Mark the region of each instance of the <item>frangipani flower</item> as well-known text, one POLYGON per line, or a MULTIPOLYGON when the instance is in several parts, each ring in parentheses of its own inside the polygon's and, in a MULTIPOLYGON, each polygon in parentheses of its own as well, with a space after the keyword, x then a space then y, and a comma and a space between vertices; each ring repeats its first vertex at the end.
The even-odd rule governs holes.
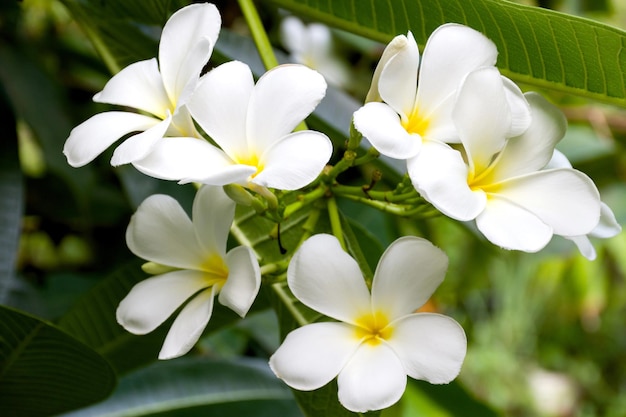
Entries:
MULTIPOLYGON (((424 141, 434 140, 456 144, 460 138, 452 119, 452 112, 459 87, 469 73, 481 67, 494 67, 498 51, 494 44, 482 34, 468 27, 456 24, 445 24, 436 29, 427 41, 421 62, 418 47, 410 31, 406 36, 398 35, 386 48, 375 72, 366 104, 354 113, 354 126, 381 154, 398 159, 408 159, 418 154, 424 141)), ((528 125, 528 106, 518 93, 519 89, 509 79, 502 79, 512 108, 513 122, 510 126, 509 136, 520 135, 528 125)))
POLYGON ((317 23, 313 23, 306 25, 299 19, 294 16, 288 16, 281 22, 280 31, 282 43, 291 55, 291 59, 298 63, 305 65, 320 72, 327 79, 329 83, 338 86, 345 86, 348 82, 349 70, 333 53, 332 35, 330 29, 325 25, 317 23))
POLYGON ((113 166, 134 162, 149 153, 153 145, 165 136, 199 136, 187 109, 186 104, 195 87, 202 69, 209 59, 220 30, 221 18, 217 9, 213 4, 192 4, 181 9, 172 15, 163 28, 159 48, 158 64, 156 58, 132 63, 110 79, 102 91, 94 96, 94 101, 129 107, 148 113, 143 114, 121 111, 111 111, 95 115, 72 130, 63 150, 70 165, 77 167, 87 164, 121 137, 133 132, 141 132, 131 136, 115 149, 111 162, 113 166))
POLYGON ((153 331, 186 302, 169 331, 159 354, 159 359, 170 359, 187 353, 200 337, 212 314, 214 297, 219 294, 218 301, 243 317, 252 305, 260 286, 260 267, 251 249, 244 246, 237 247, 226 253, 226 244, 235 209, 235 203, 227 197, 221 187, 204 186, 197 192, 193 205, 193 221, 189 218, 177 201, 167 195, 154 195, 146 199, 139 207, 131 219, 126 235, 128 247, 135 255, 157 264, 170 271, 147 279, 135 285, 117 308, 117 321, 129 332, 142 335, 153 331))
POLYGON ((559 110, 537 94, 529 93, 525 95, 531 107, 532 123, 522 135, 507 140, 511 116, 503 89, 497 87, 495 80, 501 79, 496 69, 487 68, 475 71, 469 75, 460 90, 453 116, 461 138, 464 154, 442 143, 426 142, 422 153, 409 163, 409 174, 416 189, 441 212, 452 218, 463 221, 476 220, 477 227, 491 242, 504 248, 533 252, 540 250, 550 241, 553 235, 572 236, 588 234, 598 223, 600 214, 599 194, 592 180, 583 173, 569 168, 543 169, 552 157, 555 145, 564 135, 567 121, 559 110))
POLYGON ((238 184, 258 190, 264 186, 284 190, 293 190, 306 186, 318 176, 332 154, 332 145, 327 136, 319 132, 307 130, 292 132, 299 123, 312 112, 325 94, 326 84, 321 74, 302 65, 284 65, 274 68, 263 75, 255 85, 250 68, 244 63, 232 61, 215 68, 204 76, 188 106, 195 120, 221 149, 207 142, 189 138, 162 141, 156 144, 150 155, 135 164, 140 171, 158 178, 200 182, 213 185, 238 184))
POLYGON ((276 375, 293 388, 306 391, 318 389, 337 377, 339 401, 348 409, 355 412, 383 409, 397 402, 405 390, 407 376, 437 384, 448 383, 458 375, 466 352, 466 339, 464 331, 456 321, 443 315, 431 313, 415 313, 416 309, 424 304, 443 280, 448 261, 444 253, 422 238, 406 237, 396 240, 384 253, 376 270, 370 294, 356 261, 343 251, 336 238, 330 235, 318 234, 308 239, 295 254, 288 268, 288 284, 294 295, 307 306, 339 321, 313 323, 292 331, 270 359, 270 366, 276 375))
MULTIPOLYGON (((574 242, 583 256, 590 260, 594 260, 597 256, 596 251, 588 237, 603 238, 610 238, 615 236, 621 232, 621 226, 617 221, 614 214, 608 205, 601 201, 600 219, 599 222, 593 230, 586 235, 576 236, 563 236, 574 242)), ((546 169, 563 168, 573 168, 567 157, 556 149, 552 159, 546 167, 546 169)))

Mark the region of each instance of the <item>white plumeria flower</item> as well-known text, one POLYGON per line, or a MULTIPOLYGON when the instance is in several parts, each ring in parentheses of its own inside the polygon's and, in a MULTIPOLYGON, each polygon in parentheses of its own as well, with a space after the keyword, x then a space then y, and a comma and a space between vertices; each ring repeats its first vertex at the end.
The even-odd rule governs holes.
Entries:
POLYGON ((189 5, 173 14, 164 26, 160 40, 158 61, 154 58, 134 63, 123 69, 109 80, 102 91, 94 95, 94 101, 130 107, 148 113, 143 114, 121 111, 111 111, 95 115, 72 130, 63 150, 70 165, 80 167, 90 162, 121 137, 133 132, 141 132, 129 137, 115 149, 111 162, 115 166, 133 162, 140 159, 150 152, 152 146, 165 136, 185 136, 200 137, 187 110, 186 104, 198 81, 202 69, 209 59, 220 30, 221 18, 217 9, 212 3, 189 5))
MULTIPOLYGON (((418 48, 411 31, 406 36, 398 35, 386 48, 374 74, 371 88, 365 105, 354 113, 354 126, 381 154, 398 159, 408 159, 418 154, 424 141, 436 140, 451 143, 458 143, 460 137, 452 120, 452 113, 458 89, 467 74, 481 67, 494 67, 498 51, 492 42, 476 30, 457 24, 445 24, 436 29, 427 41, 421 62, 418 48)), ((504 77, 503 81, 513 108, 513 122, 510 127, 510 136, 521 134, 528 124, 528 106, 518 93, 518 88, 509 80, 504 77)))
POLYGON ((415 313, 416 309, 424 304, 443 280, 448 262, 446 255, 425 239, 410 237, 401 238, 392 243, 382 256, 375 273, 370 294, 356 261, 343 251, 336 238, 330 235, 319 234, 308 239, 295 254, 288 268, 288 284, 294 295, 305 305, 338 321, 313 323, 291 331, 270 360, 270 366, 276 375, 293 388, 306 391, 318 389, 337 377, 339 402, 353 412, 383 409, 397 402, 404 392, 408 376, 435 384, 448 383, 459 374, 466 351, 466 336, 460 325, 449 317, 432 313, 415 313))
POLYGON ((344 86, 348 83, 349 71, 347 67, 333 55, 333 48, 332 35, 328 26, 318 23, 313 23, 306 25, 299 19, 294 16, 288 16, 281 22, 280 33, 282 42, 294 61, 305 65, 320 72, 327 79, 329 83, 339 87, 344 86))
POLYGON ((502 88, 498 88, 497 81, 501 79, 496 69, 484 68, 469 74, 460 90, 453 116, 464 148, 462 153, 443 143, 426 142, 422 152, 409 165, 409 175, 416 189, 432 204, 445 215, 461 221, 475 220, 478 228, 491 242, 504 248, 533 252, 540 250, 550 241, 553 235, 574 236, 588 234, 599 221, 600 212, 599 194, 592 180, 583 173, 569 168, 543 169, 551 159, 556 144, 564 135, 567 123, 562 113, 538 94, 528 92, 525 96, 531 107, 532 125, 520 136, 506 140, 510 128, 511 112, 502 88))
POLYGON ((159 355, 159 359, 171 359, 187 353, 200 337, 212 314, 214 297, 219 294, 218 301, 243 317, 252 305, 260 286, 260 268, 253 252, 249 247, 239 246, 226 253, 226 244, 235 209, 235 203, 227 197, 221 187, 205 186, 197 192, 193 205, 192 221, 175 199, 165 195, 154 195, 146 199, 139 207, 131 219, 126 235, 127 245, 135 255, 162 266, 169 267, 170 271, 147 279, 135 285, 117 308, 117 321, 130 333, 142 335, 153 331, 188 300, 169 330, 159 355))
POLYGON ((307 130, 292 132, 299 123, 310 114, 325 95, 326 83, 320 74, 302 65, 284 65, 276 67, 264 74, 255 85, 251 69, 243 62, 233 61, 218 66, 204 76, 188 106, 191 113, 200 126, 220 148, 213 146, 209 142, 188 138, 158 142, 148 156, 135 164, 136 168, 145 173, 158 178, 200 182, 214 185, 238 184, 257 190, 268 187, 284 190, 292 190, 304 187, 316 178, 329 160, 332 153, 332 144, 327 136, 319 132, 307 130))
MULTIPOLYGON (((596 251, 588 237, 600 238, 604 239, 613 237, 620 233, 622 229, 620 224, 617 221, 613 212, 607 204, 601 202, 600 220, 594 229, 586 235, 576 236, 563 236, 574 242, 581 253, 584 257, 590 260, 594 260, 597 255, 596 251)), ((571 163, 564 154, 556 149, 552 158, 545 169, 564 168, 572 168, 571 163)))

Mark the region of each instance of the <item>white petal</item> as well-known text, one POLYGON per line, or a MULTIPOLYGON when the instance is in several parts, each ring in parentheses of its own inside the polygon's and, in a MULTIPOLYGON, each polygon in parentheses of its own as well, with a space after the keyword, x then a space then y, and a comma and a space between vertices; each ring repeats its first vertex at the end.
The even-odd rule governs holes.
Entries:
MULTIPOLYGON (((382 72, 389 60, 397 54, 410 47, 407 36, 403 35, 397 35, 385 48, 373 74, 371 85, 365 100, 365 103, 376 101, 381 101, 382 99, 379 92, 379 80, 382 72)), ((417 72, 415 72, 414 80, 413 84, 417 85, 417 72)))
POLYGON ((245 316, 252 305, 258 293, 261 282, 261 275, 258 262, 251 248, 243 246, 239 246, 231 250, 226 256, 226 261, 229 271, 227 280, 221 290, 219 297, 219 302, 228 307, 242 317, 245 316))
POLYGON ((67 158, 69 164, 74 167, 78 167, 83 166, 90 162, 121 137, 129 133, 136 131, 142 131, 150 128, 162 121, 151 117, 133 113, 125 112, 104 112, 96 115, 75 127, 70 133, 70 135, 64 145, 63 152, 67 158))
POLYGON ((540 171, 522 176, 500 183, 496 192, 511 201, 535 214, 545 223, 551 226, 555 234, 567 236, 574 236, 587 234, 598 224, 600 217, 600 203, 599 194, 592 180, 581 172, 573 169, 564 168, 560 169, 540 171))
POLYGON ((346 408, 354 412, 363 412, 383 409, 389 407, 397 402, 405 391, 407 379, 406 372, 399 358, 387 344, 383 343, 376 345, 363 343, 338 375, 338 395, 340 403, 346 408))
POLYGON ((304 326, 289 333, 281 345, 268 361, 272 371, 290 387, 300 390, 309 391, 322 387, 335 378, 359 346, 359 339, 354 336, 355 331, 352 326, 336 322, 321 322, 304 326))
POLYGON ((492 243, 505 249, 518 250, 534 253, 540 250, 551 240, 553 233, 552 228, 528 210, 500 196, 490 196, 486 208, 476 219, 476 224, 478 228, 485 236, 492 243))
POLYGON ((377 150, 382 154, 397 159, 407 159, 414 156, 420 151, 422 143, 422 138, 416 134, 409 134, 402 125, 400 118, 396 112, 385 103, 372 102, 366 104, 354 113, 353 120, 356 128, 372 145, 377 150))
POLYGON ((131 64, 123 69, 108 81, 103 90, 94 96, 94 101, 104 103, 126 106, 146 111, 162 119, 166 118, 171 105, 166 92, 163 86, 163 82, 158 67, 156 59, 153 59, 141 61, 131 64))
POLYGON ((332 144, 329 138, 321 132, 308 131, 299 131, 284 137, 269 148, 259 161, 263 168, 254 178, 252 182, 259 185, 284 190, 294 190, 304 187, 316 179, 328 162, 332 154, 332 144))
MULTIPOLYGON (((538 94, 527 92, 526 97, 531 107, 532 122, 526 131, 520 136, 509 140, 499 156, 494 170, 491 175, 494 181, 506 179, 536 171, 546 166, 553 157, 556 144, 561 140, 567 128, 567 122, 561 111, 538 94)), ((562 167, 571 166, 565 157, 562 167)))
POLYGON ((423 145, 419 155, 407 161, 408 172, 414 186, 422 196, 444 214, 457 220, 465 221, 474 219, 484 208, 487 200, 485 194, 479 190, 473 192, 467 184, 468 168, 459 152, 442 143, 434 141, 426 141, 423 145))
POLYGON ((294 255, 289 264, 287 276, 289 288, 298 299, 309 307, 327 316, 353 324, 360 316, 371 312, 370 303, 370 295, 358 265, 355 260, 343 251, 337 239, 333 236, 325 234, 316 234, 305 241, 294 255))
POLYGON ((285 49, 293 54, 295 54, 303 52, 306 42, 305 35, 306 37, 306 28, 301 20, 294 16, 288 16, 282 20, 280 27, 280 37, 285 49))
POLYGON ((475 175, 482 173, 489 165, 493 158, 504 146, 506 142, 506 134, 510 128, 512 119, 501 76, 497 69, 493 67, 486 67, 475 71, 469 74, 460 88, 456 104, 452 116, 468 156, 471 169, 474 169, 475 175))
POLYGON ((257 170, 253 167, 236 165, 219 149, 202 139, 188 138, 166 138, 155 145, 146 157, 133 163, 137 169, 147 175, 161 179, 205 182, 214 185, 222 185, 230 183, 238 183, 244 181, 257 170))
POLYGON ((503 85, 505 90, 507 104, 510 108, 511 120, 511 125, 506 135, 507 138, 520 135, 526 131, 530 125, 532 119, 530 105, 518 86, 512 81, 506 77, 502 76, 503 85))
POLYGON ((217 40, 221 24, 221 17, 216 7, 209 3, 191 5, 180 9, 169 18, 162 31, 159 49, 159 63, 164 85, 172 101, 176 102, 181 95, 188 82, 199 75, 202 68, 208 60, 211 54, 213 46, 217 40), (204 46, 198 47, 198 42, 202 42, 204 46))
POLYGON ((248 145, 251 151, 261 153, 267 149, 275 142, 290 132, 305 118, 310 114, 325 95, 326 83, 323 77, 317 72, 302 65, 289 64, 275 67, 264 74, 258 81, 251 96, 248 111, 247 128, 248 145))
POLYGON ((215 291, 215 287, 203 291, 195 296, 181 311, 173 323, 167 335, 158 357, 163 360, 175 358, 186 354, 197 342, 209 321, 212 314, 215 291))
POLYGON ((454 95, 461 81, 472 71, 481 67, 495 65, 497 54, 496 46, 490 40, 480 33, 468 27, 457 24, 444 24, 436 29, 429 38, 425 47, 420 68, 416 103, 422 112, 427 117, 436 111, 442 112, 441 105, 454 95))
POLYGON ((131 218, 126 234, 126 241, 129 248, 134 254, 146 260, 173 267, 191 269, 197 268, 204 260, 204 255, 196 239, 191 221, 178 202, 173 198, 167 195, 157 194, 149 197, 141 203, 136 212, 131 218))
POLYGON ((198 86, 188 106, 190 111, 194 118, 202 128, 231 158, 240 157, 248 153, 246 134, 246 118, 250 96, 254 87, 254 80, 250 69, 246 64, 236 61, 230 61, 215 68, 204 76, 198 86))
POLYGON ((158 141, 162 140, 171 123, 171 114, 166 119, 141 133, 135 135, 128 138, 117 147, 114 152, 111 161, 111 165, 116 166, 137 161, 145 157, 153 148, 158 141))
POLYGON ((413 312, 427 301, 443 280, 448 264, 448 259, 444 252, 425 239, 413 237, 404 237, 396 240, 389 246, 382 256, 377 267, 372 285, 372 307, 374 311, 381 311, 388 312, 390 321, 413 312))
POLYGON ((120 303, 117 309, 116 315, 118 323, 131 333, 142 335, 151 332, 161 324, 190 297, 201 289, 206 288, 206 282, 201 272, 188 270, 180 270, 152 277, 140 282, 133 287, 129 293, 120 303))
POLYGON ((401 360, 409 376, 415 379, 424 380, 434 384, 448 383, 458 376, 465 356, 467 343, 465 334, 461 326, 451 318, 439 314, 419 313, 407 316, 394 324, 393 333, 388 342, 401 360))
POLYGON ((591 231, 590 235, 594 237, 603 238, 608 238, 613 237, 620 233, 622 229, 620 224, 618 223, 614 214, 608 205, 602 202, 601 203, 601 211, 600 220, 596 227, 591 231))
POLYGON ((409 31, 405 39, 407 43, 401 47, 393 46, 399 50, 392 56, 388 60, 381 72, 378 82, 378 88, 381 98, 398 113, 406 117, 410 116, 414 109, 417 89, 417 78, 419 62, 420 57, 418 48, 412 33, 409 31))
POLYGON ((226 245, 231 225, 233 221, 235 210, 235 202, 227 196, 222 187, 206 185, 200 188, 197 192, 193 203, 192 220, 198 241, 205 253, 215 253, 224 258, 226 252, 226 245))
POLYGON ((597 253, 590 240, 586 235, 582 235, 584 236, 566 237, 565 238, 572 241, 577 247, 579 251, 586 259, 591 260, 595 260, 597 253))
POLYGON ((571 163, 564 154, 557 149, 555 149, 551 158, 547 165, 543 169, 566 168, 573 168, 571 163))

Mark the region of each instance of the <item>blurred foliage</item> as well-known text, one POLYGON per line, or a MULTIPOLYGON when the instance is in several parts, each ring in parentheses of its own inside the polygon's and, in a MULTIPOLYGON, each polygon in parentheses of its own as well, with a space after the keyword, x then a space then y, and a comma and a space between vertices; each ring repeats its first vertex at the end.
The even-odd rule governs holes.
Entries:
MULTIPOLYGON (((132 61, 156 55, 158 31, 168 15, 186 1, 155 2, 154 14, 144 15, 135 11, 133 1, 116 13, 130 18, 111 23, 112 34, 119 25, 140 25, 144 37, 126 40, 128 49, 117 52, 113 61, 101 56, 77 22, 99 17, 72 15, 61 1, 27 0, 0 2, 0 107, 5 115, 0 132, 0 304, 32 314, 15 320, 44 329, 94 360, 112 366, 121 378, 115 394, 98 408, 77 411, 78 415, 101 415, 133 402, 156 407, 148 414, 139 407, 134 415, 220 415, 300 415, 290 395, 261 366, 279 343, 278 322, 288 329, 284 314, 278 319, 267 306, 276 302, 276 294, 263 294, 250 316, 240 322, 228 311, 217 310, 204 338, 189 356, 177 362, 153 364, 168 323, 148 337, 131 336, 115 323, 114 308, 133 283, 145 277, 125 245, 124 232, 131 213, 151 193, 170 193, 189 209, 195 188, 143 177, 130 167, 111 168, 109 151, 84 168, 69 168, 60 150, 72 127, 108 107, 91 101, 114 71, 132 61), (232 409, 232 394, 241 387, 230 376, 230 372, 264 388, 232 409), (233 384, 232 392, 209 383, 213 375, 233 384), (197 388, 199 403, 188 402, 197 388), (55 328, 40 320, 56 322, 55 328)), ((591 263, 580 256, 572 243, 558 238, 537 255, 502 251, 486 242, 470 227, 442 217, 423 221, 400 219, 348 201, 339 201, 342 212, 362 246, 366 262, 373 268, 384 247, 401 234, 427 237, 449 254, 450 266, 447 277, 427 307, 458 319, 468 334, 468 353, 460 379, 448 386, 433 386, 412 381, 401 403, 382 413, 383 417, 454 416, 626 416, 626 286, 626 233, 605 241, 594 241, 599 257, 591 263)), ((598 184, 604 201, 612 207, 620 223, 626 225, 626 111, 560 93, 548 93, 553 101, 562 105, 571 125, 559 148, 598 184)), ((338 54, 352 69, 351 83, 345 87, 351 96, 331 88, 334 101, 325 103, 311 120, 311 125, 327 132, 339 148, 344 142, 352 109, 360 105, 383 45, 336 29, 333 33, 338 54), (339 110, 328 106, 342 100, 339 110)), ((241 59, 258 60, 235 1, 217 1, 226 28, 218 43, 213 65, 243 53, 241 59)), ((588 17, 626 28, 626 6, 620 1, 561 0, 526 2, 588 17)), ((384 173, 378 189, 392 188, 400 175, 392 165, 378 162, 364 168, 360 176, 348 174, 341 182, 364 186, 376 169, 384 173)), ((278 26, 285 13, 270 2, 259 2, 260 11, 273 43, 280 49, 278 26)), ((260 244, 268 257, 279 248, 269 237, 260 244)), ((300 238, 296 229, 283 235, 288 245, 300 238)), ((53 412, 63 412, 84 403, 67 403, 53 412)), ((83 5, 79 0, 64 2, 69 5, 83 5)), ((323 218, 317 228, 328 227, 323 218)), ((0 359, 0 370, 8 364, 0 359)), ((49 352, 44 357, 56 361, 49 352)))

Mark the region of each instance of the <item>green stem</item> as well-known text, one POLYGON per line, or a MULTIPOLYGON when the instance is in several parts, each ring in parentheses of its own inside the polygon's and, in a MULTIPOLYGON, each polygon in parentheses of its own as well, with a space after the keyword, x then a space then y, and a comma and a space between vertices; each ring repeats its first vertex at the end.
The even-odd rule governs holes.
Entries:
POLYGON ((342 248, 347 252, 347 248, 344 237, 338 208, 335 197, 330 197, 327 201, 327 206, 331 228, 332 233, 338 240, 342 248))
POLYGON ((395 194, 394 191, 375 191, 369 190, 366 192, 363 187, 353 186, 348 186, 336 184, 331 189, 333 193, 338 196, 343 196, 347 197, 350 196, 364 198, 370 197, 371 200, 377 200, 383 202, 388 202, 392 203, 405 202, 410 199, 420 198, 415 190, 411 190, 408 192, 400 194, 395 194))
POLYGON ((283 218, 287 218, 294 213, 325 195, 326 191, 326 186, 320 186, 310 192, 300 196, 296 202, 292 203, 285 207, 283 214, 283 218))
POLYGON ((266 32, 264 28, 257 10, 254 4, 253 0, 238 0, 240 7, 251 33, 262 61, 267 70, 279 65, 266 32))
POLYGON ((277 283, 272 285, 272 289, 274 290, 278 297, 282 302, 285 307, 300 326, 303 326, 309 324, 308 320, 301 314, 295 306, 293 298, 286 292, 285 288, 284 283, 277 283))

